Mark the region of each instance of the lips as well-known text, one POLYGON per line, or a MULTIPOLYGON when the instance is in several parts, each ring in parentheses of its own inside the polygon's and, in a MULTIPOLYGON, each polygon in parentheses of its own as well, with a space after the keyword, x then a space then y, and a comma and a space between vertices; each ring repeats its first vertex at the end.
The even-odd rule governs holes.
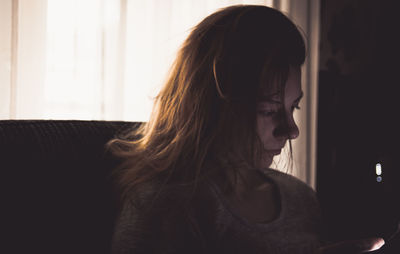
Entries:
POLYGON ((269 153, 275 156, 275 155, 279 155, 281 153, 281 149, 278 149, 274 150, 268 150, 269 153))

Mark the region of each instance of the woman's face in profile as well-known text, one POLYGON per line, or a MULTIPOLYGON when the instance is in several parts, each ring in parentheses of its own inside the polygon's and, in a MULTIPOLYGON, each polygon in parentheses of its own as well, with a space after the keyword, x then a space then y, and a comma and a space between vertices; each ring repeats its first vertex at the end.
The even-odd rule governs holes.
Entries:
POLYGON ((301 71, 300 67, 291 67, 289 73, 288 79, 285 85, 285 92, 284 101, 281 101, 281 97, 280 94, 274 94, 267 96, 260 101, 257 106, 257 132, 263 144, 265 151, 262 160, 260 167, 267 168, 271 165, 273 157, 279 154, 288 139, 293 139, 297 138, 299 134, 299 130, 294 120, 293 115, 294 110, 299 108, 299 103, 303 95, 301 88, 301 71))

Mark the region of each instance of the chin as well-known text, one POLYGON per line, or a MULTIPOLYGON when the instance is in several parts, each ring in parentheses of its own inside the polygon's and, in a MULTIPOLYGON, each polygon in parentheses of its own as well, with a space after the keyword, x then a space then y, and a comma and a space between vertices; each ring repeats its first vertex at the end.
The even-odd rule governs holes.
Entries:
POLYGON ((269 156, 267 158, 263 158, 262 162, 260 164, 260 168, 262 169, 266 169, 270 168, 271 165, 273 160, 273 157, 269 156))

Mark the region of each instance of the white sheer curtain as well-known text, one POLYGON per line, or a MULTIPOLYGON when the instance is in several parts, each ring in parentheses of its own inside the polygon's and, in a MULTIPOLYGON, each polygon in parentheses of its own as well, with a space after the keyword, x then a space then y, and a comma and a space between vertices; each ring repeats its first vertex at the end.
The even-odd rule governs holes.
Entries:
POLYGON ((0 119, 67 119, 147 121, 152 107, 152 99, 160 88, 179 47, 188 34, 190 29, 206 16, 219 8, 235 4, 259 4, 274 7, 283 11, 299 25, 304 32, 308 45, 308 58, 303 70, 303 88, 305 95, 302 104, 302 110, 296 115, 302 134, 294 144, 295 169, 293 174, 315 188, 315 168, 317 71, 318 48, 319 0, 272 0, 266 1, 210 0, 8 0, 0 0, 0 119))
POLYGON ((255 4, 272 5, 272 1, 205 0, 201 1, 191 0, 155 0, 149 1, 135 0, 127 1, 127 22, 126 45, 125 93, 124 94, 124 119, 136 119, 144 121, 148 119, 151 109, 152 102, 151 98, 156 95, 165 78, 179 46, 188 35, 190 29, 208 15, 222 7, 235 4, 255 4))

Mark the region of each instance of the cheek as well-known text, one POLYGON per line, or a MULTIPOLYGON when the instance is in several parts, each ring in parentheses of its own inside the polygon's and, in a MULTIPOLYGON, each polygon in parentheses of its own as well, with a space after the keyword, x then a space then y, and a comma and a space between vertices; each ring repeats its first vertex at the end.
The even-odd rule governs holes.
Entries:
POLYGON ((274 124, 272 119, 267 117, 258 117, 257 122, 257 128, 258 134, 263 141, 269 137, 273 135, 272 134, 274 128, 274 124))

